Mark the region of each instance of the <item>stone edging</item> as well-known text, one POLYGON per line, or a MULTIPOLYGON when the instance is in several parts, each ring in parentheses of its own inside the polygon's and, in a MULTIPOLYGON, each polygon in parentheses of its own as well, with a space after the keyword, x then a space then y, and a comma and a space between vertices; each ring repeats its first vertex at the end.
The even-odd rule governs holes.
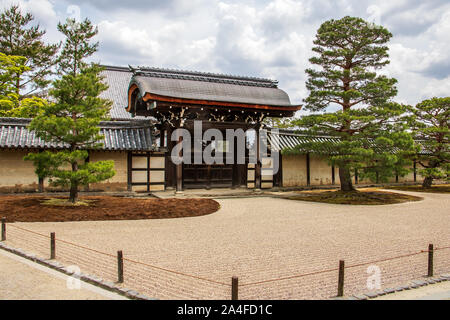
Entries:
POLYGON ((65 267, 60 263, 56 261, 52 260, 48 260, 40 258, 35 255, 26 253, 23 250, 14 248, 0 242, 0 249, 4 250, 17 255, 34 262, 65 274, 68 276, 73 276, 83 281, 101 288, 121 295, 134 300, 155 300, 139 293, 133 290, 125 288, 121 288, 117 286, 112 282, 104 280, 98 277, 83 273, 76 275, 66 267, 65 267))
POLYGON ((360 294, 344 297, 338 297, 332 299, 334 300, 365 300, 372 299, 389 294, 402 291, 414 289, 432 284, 448 281, 450 281, 450 274, 442 274, 442 275, 434 277, 423 279, 410 281, 409 285, 400 286, 392 288, 389 288, 382 290, 360 294))

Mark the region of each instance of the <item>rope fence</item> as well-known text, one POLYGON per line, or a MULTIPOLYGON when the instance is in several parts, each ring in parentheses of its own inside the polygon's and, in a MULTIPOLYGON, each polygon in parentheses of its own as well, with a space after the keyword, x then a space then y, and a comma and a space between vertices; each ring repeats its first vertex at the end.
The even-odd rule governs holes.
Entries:
POLYGON ((434 246, 430 244, 427 249, 345 265, 343 260, 328 268, 266 279, 246 282, 234 277, 228 281, 221 279, 213 279, 199 275, 182 272, 150 263, 128 258, 120 249, 116 254, 105 252, 59 238, 54 232, 47 235, 9 223, 2 217, 1 224, 1 241, 45 259, 54 259, 66 266, 75 266, 83 272, 113 283, 117 286, 129 288, 151 297, 162 299, 306 299, 320 299, 359 294, 402 285, 412 280, 429 278, 435 275, 450 272, 450 246, 434 246))

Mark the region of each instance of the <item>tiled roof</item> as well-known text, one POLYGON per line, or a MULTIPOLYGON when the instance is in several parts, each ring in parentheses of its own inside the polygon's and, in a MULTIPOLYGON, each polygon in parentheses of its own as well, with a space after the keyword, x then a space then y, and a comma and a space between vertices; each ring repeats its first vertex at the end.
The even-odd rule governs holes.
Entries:
MULTIPOLYGON (((100 123, 100 132, 104 137, 102 150, 117 151, 128 151, 137 150, 141 151, 154 150, 153 142, 154 138, 152 135, 152 126, 148 120, 134 120, 130 121, 106 121, 100 123)), ((0 148, 18 148, 41 149, 64 149, 68 146, 62 143, 50 142, 46 142, 37 137, 34 132, 27 129, 27 125, 30 123, 31 119, 9 118, 0 118, 0 148)))
MULTIPOLYGON (((294 131, 288 130, 278 130, 278 133, 269 129, 267 132, 267 136, 268 144, 271 146, 272 150, 279 151, 283 151, 296 149, 301 152, 307 153, 308 152, 314 153, 316 151, 307 149, 306 147, 308 143, 323 142, 328 143, 328 154, 332 154, 336 151, 333 149, 333 145, 339 144, 339 138, 335 137, 316 135, 318 136, 311 136, 294 131)), ((422 147, 420 153, 424 155, 431 153, 427 151, 423 148, 422 141, 418 140, 415 140, 415 143, 422 147)), ((393 153, 399 152, 399 148, 394 148, 390 151, 393 153)))
POLYGON ((214 73, 191 71, 179 70, 162 68, 136 67, 137 68, 129 67, 134 74, 137 75, 150 77, 186 80, 206 82, 224 83, 237 85, 262 87, 277 88, 278 81, 269 79, 254 77, 240 76, 214 73))
POLYGON ((137 85, 142 96, 149 93, 161 96, 185 99, 213 101, 214 102, 226 102, 248 104, 277 106, 292 107, 288 94, 277 87, 277 81, 268 79, 249 77, 241 77, 228 75, 198 72, 153 68, 143 68, 139 67, 133 70, 134 74, 130 82, 137 85))
MULTIPOLYGON (((268 129, 267 134, 267 138, 270 145, 273 150, 280 151, 285 150, 294 149, 307 143, 316 142, 327 142, 331 145, 336 144, 340 141, 338 138, 322 136, 316 136, 312 137, 307 135, 296 133, 295 131, 289 132, 290 131, 281 130, 277 133, 268 129)), ((308 149, 303 151, 308 152, 308 149)), ((329 151, 332 152, 332 150, 329 151)))
MULTIPOLYGON (((156 94, 173 96, 181 98, 248 103, 271 105, 290 105, 289 97, 285 92, 277 88, 277 81, 273 80, 253 77, 245 77, 212 73, 197 72, 157 68, 148 68, 140 67, 135 70, 136 76, 143 83, 148 82, 145 88, 156 94)), ((133 74, 129 67, 108 66, 104 65, 105 69, 102 73, 105 82, 110 87, 99 96, 113 101, 110 113, 111 120, 145 119, 145 117, 138 116, 134 117, 126 110, 128 102, 127 93, 133 74)))
MULTIPOLYGON (((110 113, 111 120, 122 120, 131 119, 132 115, 125 110, 128 104, 127 99, 127 92, 130 81, 132 76, 132 72, 127 68, 105 66, 105 69, 102 73, 105 78, 104 81, 108 84, 109 88, 100 95, 103 98, 111 100, 113 102, 110 113)), ((146 117, 136 117, 133 119, 143 119, 146 117)))

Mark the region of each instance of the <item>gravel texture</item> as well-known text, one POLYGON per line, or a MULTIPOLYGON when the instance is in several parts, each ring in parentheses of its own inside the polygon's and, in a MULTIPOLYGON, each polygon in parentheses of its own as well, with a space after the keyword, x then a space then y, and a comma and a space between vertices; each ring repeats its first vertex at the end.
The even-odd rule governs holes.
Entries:
MULTIPOLYGON (((345 295, 363 294, 401 286, 410 281, 424 279, 427 271, 427 254, 424 252, 394 260, 380 261, 390 257, 406 255, 426 250, 430 242, 437 248, 450 246, 450 194, 409 193, 423 197, 423 201, 381 206, 352 206, 305 202, 272 198, 219 199, 221 210, 210 215, 189 218, 124 221, 71 222, 51 223, 15 223, 8 226, 7 244, 46 256, 49 251, 49 239, 14 227, 26 228, 46 235, 56 231, 57 243, 57 260, 66 265, 77 264, 82 271, 112 282, 117 280, 116 250, 123 250, 125 282, 123 286, 157 299, 230 299, 231 276, 239 276, 239 297, 243 299, 297 299, 330 298, 336 295, 338 260, 345 259, 345 295), (378 267, 381 275, 381 288, 367 289, 368 279, 378 267), (103 252, 108 255, 76 247, 60 240, 73 242, 103 252), (195 276, 191 277, 166 271, 167 269, 195 276), (279 281, 259 282, 283 277, 279 281), (316 273, 322 270, 331 270, 323 273, 316 273)), ((435 251, 435 274, 448 273, 450 266, 450 249, 435 251)))

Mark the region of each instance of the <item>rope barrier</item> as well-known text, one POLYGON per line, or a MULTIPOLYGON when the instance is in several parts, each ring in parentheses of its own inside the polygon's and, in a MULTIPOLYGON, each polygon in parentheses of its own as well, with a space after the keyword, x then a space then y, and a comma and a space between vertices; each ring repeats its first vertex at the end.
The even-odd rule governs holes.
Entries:
MULTIPOLYGON (((127 258, 123 258, 123 260, 140 265, 151 268, 174 274, 216 284, 230 287, 230 284, 213 280, 199 276, 189 274, 169 269, 127 258)), ((304 277, 338 271, 340 268, 334 268, 332 269, 321 270, 308 273, 300 274, 289 276, 270 279, 240 284, 240 287, 256 286, 257 285, 274 282, 294 279, 304 277)), ((376 263, 385 262, 399 259, 413 256, 429 252, 429 250, 423 250, 407 254, 381 259, 345 266, 345 269, 348 269, 376 263)), ((94 249, 61 239, 57 239, 55 240, 79 248, 100 254, 110 257, 116 258, 117 256, 94 249)), ((37 235, 47 238, 51 238, 48 236, 37 232, 13 225, 9 225, 9 226, 37 235)), ((450 245, 445 247, 439 247, 434 249, 435 251, 440 250, 450 249, 450 245)))
POLYGON ((50 238, 50 236, 44 235, 37 232, 20 227, 10 224, 8 224, 8 227, 12 227, 18 229, 31 233, 37 235, 51 239, 50 238))
POLYGON ((129 259, 130 258, 124 258, 123 260, 149 267, 160 270, 188 277, 213 283, 226 286, 232 286, 229 284, 225 283, 205 278, 176 271, 159 267, 145 263, 129 259))
MULTIPOLYGON (((125 258, 122 260, 142 265, 148 267, 167 272, 188 277, 213 283, 221 285, 230 286, 230 284, 225 283, 205 278, 180 272, 164 268, 149 264, 134 260, 129 259, 125 258)), ((59 239, 55 240, 67 244, 93 252, 114 258, 117 257, 114 255, 110 254, 77 244, 65 240, 59 239)), ((34 234, 48 238, 50 237, 40 233, 20 227, 12 225, 9 226, 34 234)))
MULTIPOLYGON (((248 286, 257 285, 270 282, 282 281, 297 278, 325 273, 331 272, 340 270, 338 268, 334 268, 334 269, 323 270, 304 274, 300 274, 296 275, 265 280, 249 283, 245 283, 240 285, 241 287, 244 286, 248 286)), ((403 258, 420 254, 427 252, 429 251, 427 250, 422 250, 419 252, 417 252, 389 258, 377 260, 348 266, 345 266, 345 270, 346 269, 362 266, 365 265, 394 260, 397 259, 403 258)))
POLYGON ((103 252, 87 247, 73 243, 71 242, 56 238, 56 241, 58 241, 62 243, 68 244, 73 246, 76 247, 83 249, 100 254, 110 257, 115 258, 117 257, 115 255, 103 252))
POLYGON ((259 281, 255 282, 241 284, 240 287, 247 286, 259 285, 260 284, 272 282, 287 280, 308 276, 314 275, 331 272, 339 270, 337 269, 339 268, 336 268, 332 269, 317 271, 305 274, 302 274, 291 276, 266 280, 259 281))
POLYGON ((421 250, 421 251, 403 255, 393 257, 377 260, 372 261, 358 264, 347 266, 344 268, 347 269, 357 267, 365 265, 378 263, 383 262, 390 261, 403 258, 417 255, 428 252, 428 250, 421 250))
MULTIPOLYGON (((71 242, 56 238, 55 240, 60 242, 74 246, 80 248, 94 252, 111 257, 116 258, 116 256, 114 255, 103 252, 87 247, 77 244, 71 242)), ((7 225, 30 233, 38 235, 43 237, 50 238, 49 236, 20 227, 12 225, 7 225)))

